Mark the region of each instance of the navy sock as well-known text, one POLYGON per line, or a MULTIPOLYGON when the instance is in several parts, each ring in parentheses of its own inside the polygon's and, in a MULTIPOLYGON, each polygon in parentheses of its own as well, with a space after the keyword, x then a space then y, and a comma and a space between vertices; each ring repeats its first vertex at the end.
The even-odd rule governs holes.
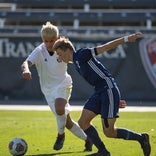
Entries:
POLYGON ((127 129, 122 128, 118 128, 117 131, 117 138, 121 138, 127 140, 136 140, 140 142, 142 139, 142 135, 138 133, 131 131, 127 129))
POLYGON ((93 144, 97 147, 99 151, 102 151, 106 150, 105 146, 99 136, 95 128, 91 125, 89 128, 84 131, 86 134, 91 140, 93 144))

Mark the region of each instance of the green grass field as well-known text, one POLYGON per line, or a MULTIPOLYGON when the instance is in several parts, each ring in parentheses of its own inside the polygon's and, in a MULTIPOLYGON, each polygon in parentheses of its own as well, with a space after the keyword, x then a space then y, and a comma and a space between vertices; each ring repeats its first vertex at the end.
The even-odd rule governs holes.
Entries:
MULTIPOLYGON (((60 151, 54 151, 52 148, 56 138, 57 132, 56 124, 54 115, 49 111, 7 111, 1 110, 0 113, 0 156, 10 156, 8 149, 8 144, 11 139, 15 137, 21 137, 25 139, 28 144, 28 150, 25 156, 52 156, 56 155, 65 156, 84 156, 93 153, 97 151, 94 146, 92 152, 83 152, 84 146, 84 141, 81 140, 72 135, 67 129, 66 132, 66 138, 64 146, 60 151)), ((140 132, 148 132, 150 135, 152 149, 151 156, 156 156, 156 112, 121 112, 120 117, 116 124, 119 127, 125 127, 132 130, 140 132)), ((100 116, 97 116, 93 121, 93 123, 97 129, 104 142, 111 153, 111 156, 143 156, 143 154, 139 144, 134 141, 127 141, 123 140, 106 138, 103 134, 102 131, 100 116)), ((72 118, 77 121, 81 112, 77 111, 71 113, 72 118)))

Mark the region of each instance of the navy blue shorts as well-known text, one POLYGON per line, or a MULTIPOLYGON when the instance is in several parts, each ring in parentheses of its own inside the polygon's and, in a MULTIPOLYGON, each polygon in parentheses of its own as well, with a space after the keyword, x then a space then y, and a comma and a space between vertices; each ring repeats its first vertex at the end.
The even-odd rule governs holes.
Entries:
POLYGON ((84 109, 87 109, 95 113, 96 114, 100 114, 102 118, 106 119, 109 118, 115 118, 119 117, 118 114, 119 110, 120 94, 120 93, 117 87, 113 87, 115 88, 108 89, 104 89, 99 91, 95 91, 93 95, 88 99, 84 106, 84 109))

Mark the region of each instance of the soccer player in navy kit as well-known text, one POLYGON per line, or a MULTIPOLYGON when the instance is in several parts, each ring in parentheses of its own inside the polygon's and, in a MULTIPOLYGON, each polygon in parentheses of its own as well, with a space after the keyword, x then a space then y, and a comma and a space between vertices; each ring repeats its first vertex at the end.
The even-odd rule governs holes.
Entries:
POLYGON ((80 126, 89 137, 92 141, 95 146, 97 147, 98 151, 95 155, 102 156, 110 156, 110 152, 109 152, 100 138, 94 126, 90 123, 94 117, 95 117, 99 114, 101 115, 103 130, 104 134, 108 137, 113 138, 121 138, 127 140, 135 140, 139 142, 143 150, 144 156, 150 156, 151 147, 149 141, 149 135, 146 133, 137 133, 127 129, 123 128, 119 128, 115 126, 116 119, 118 118, 119 105, 120 101, 120 93, 115 81, 110 73, 95 57, 97 55, 110 50, 126 42, 135 42, 137 38, 141 37, 142 33, 138 32, 133 34, 119 38, 97 47, 93 48, 83 48, 76 51, 73 45, 69 39, 64 37, 61 38, 56 41, 53 47, 60 59, 67 63, 73 62, 76 69, 85 80, 95 88, 94 92, 89 98, 85 104, 81 115, 78 122, 80 126))

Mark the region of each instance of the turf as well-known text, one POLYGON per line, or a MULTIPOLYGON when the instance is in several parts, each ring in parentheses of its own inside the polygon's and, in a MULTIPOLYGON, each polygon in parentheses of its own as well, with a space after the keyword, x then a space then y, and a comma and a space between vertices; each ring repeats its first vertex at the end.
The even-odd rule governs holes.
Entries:
MULTIPOLYGON (((0 156, 10 156, 8 149, 8 144, 10 140, 16 137, 21 137, 25 139, 28 144, 28 150, 25 156, 52 156, 56 155, 69 156, 84 156, 93 153, 97 151, 94 146, 92 152, 83 152, 84 146, 84 141, 81 140, 72 135, 67 129, 66 132, 66 138, 64 146, 60 151, 56 151, 51 148, 54 143, 56 138, 57 132, 56 124, 54 115, 49 111, 2 111, 1 109, 0 114, 0 156)), ((139 132, 148 132, 150 135, 151 144, 152 148, 151 156, 156 156, 156 114, 155 112, 121 112, 119 120, 117 120, 116 125, 121 127, 125 127, 132 130, 139 132)), ((143 156, 143 154, 139 144, 134 141, 127 141, 120 139, 113 139, 107 138, 103 135, 102 130, 100 116, 97 116, 93 121, 93 123, 97 129, 102 139, 111 153, 111 156, 143 156)), ((80 113, 79 111, 75 112, 71 112, 72 118, 77 121, 79 117, 80 113)))

